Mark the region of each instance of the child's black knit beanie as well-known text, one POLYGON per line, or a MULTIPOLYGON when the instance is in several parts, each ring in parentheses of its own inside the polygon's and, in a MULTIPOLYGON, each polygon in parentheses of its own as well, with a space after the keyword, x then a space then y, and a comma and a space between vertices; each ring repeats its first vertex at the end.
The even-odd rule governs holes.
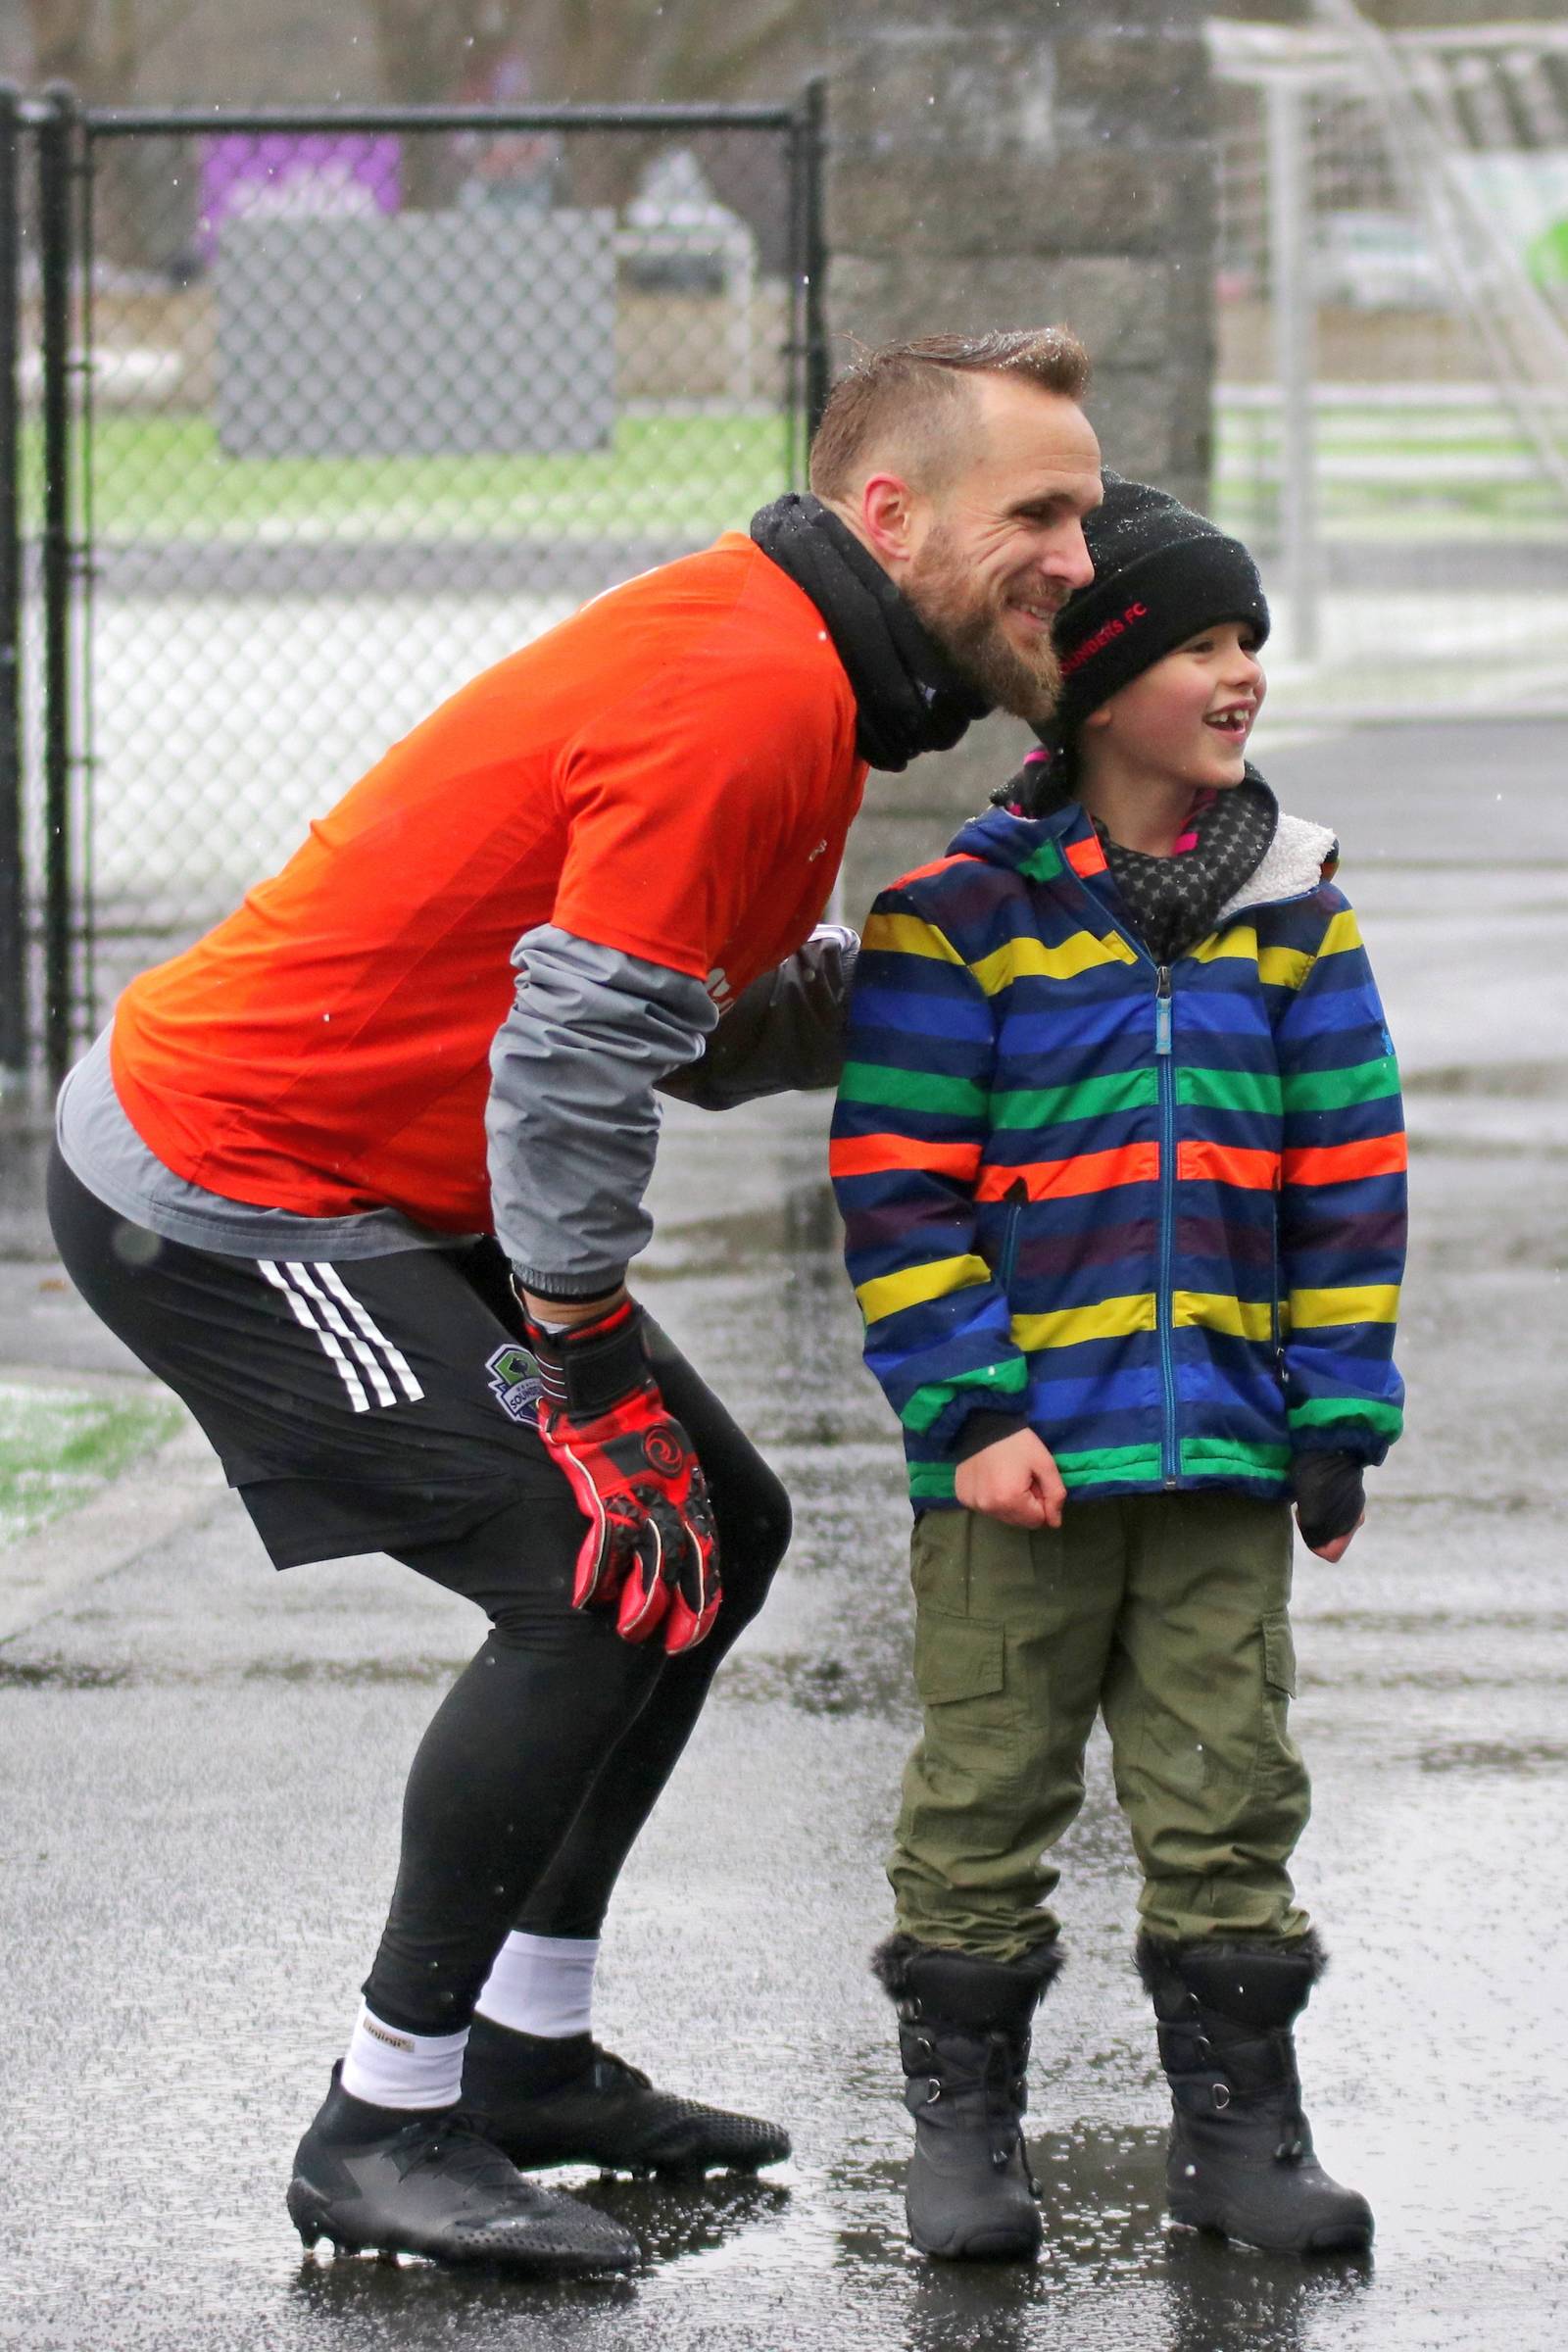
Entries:
POLYGON ((1200 631, 1225 619, 1248 624, 1261 645, 1269 633, 1270 615, 1257 568, 1244 545, 1167 493, 1104 470, 1102 503, 1085 519, 1084 534, 1095 567, 1094 581, 1068 598, 1055 621, 1054 637, 1063 674, 1054 717, 1039 730, 1048 743, 1067 744, 1087 715, 1149 667, 1200 631))

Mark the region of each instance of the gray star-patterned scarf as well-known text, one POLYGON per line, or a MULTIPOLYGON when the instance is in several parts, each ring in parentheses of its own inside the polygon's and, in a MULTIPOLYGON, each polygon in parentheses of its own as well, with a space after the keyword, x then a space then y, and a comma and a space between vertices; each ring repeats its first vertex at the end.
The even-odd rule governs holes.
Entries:
MULTIPOLYGON (((1169 857, 1133 851, 1114 841, 1098 819, 1094 819, 1111 874, 1132 926, 1157 963, 1170 963, 1210 932, 1219 911, 1257 867, 1274 839, 1279 813, 1274 796, 1258 772, 1249 765, 1243 783, 1215 791, 1193 817, 1190 846, 1169 857)), ((1054 812, 1074 799, 1069 776, 1053 782, 1044 762, 1032 761, 996 799, 1035 818, 1054 812)))

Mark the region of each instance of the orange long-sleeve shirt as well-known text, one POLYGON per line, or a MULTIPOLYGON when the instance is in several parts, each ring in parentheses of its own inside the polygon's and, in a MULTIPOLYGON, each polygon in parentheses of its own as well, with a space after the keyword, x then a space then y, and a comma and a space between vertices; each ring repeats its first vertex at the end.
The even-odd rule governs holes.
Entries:
POLYGON ((747 538, 736 534, 611 592, 468 684, 385 756, 321 820, 289 862, 194 947, 133 981, 116 1009, 112 1073, 122 1104, 148 1148, 176 1174, 227 1198, 326 1217, 388 1204, 438 1230, 484 1231, 490 1222, 483 1121, 490 1044, 512 1002, 511 953, 521 934, 544 922, 703 980, 719 1006, 802 944, 823 911, 867 772, 856 752, 856 705, 844 668, 808 597, 747 538))

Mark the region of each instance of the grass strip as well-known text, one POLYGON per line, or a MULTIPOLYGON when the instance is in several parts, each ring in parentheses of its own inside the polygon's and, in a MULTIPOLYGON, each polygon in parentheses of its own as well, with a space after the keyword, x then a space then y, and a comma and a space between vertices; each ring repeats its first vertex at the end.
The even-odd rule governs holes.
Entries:
POLYGON ((0 1382, 0 1542, 14 1542, 34 1533, 47 1522, 88 1500, 147 1451, 165 1443, 180 1426, 182 1411, 173 1399, 157 1395, 128 1398, 64 1390, 42 1390, 0 1382))
POLYGON ((312 542, 333 538, 582 538, 710 534, 746 524, 751 513, 785 487, 788 458, 784 419, 776 414, 733 413, 621 417, 608 446, 586 454, 233 459, 223 452, 214 424, 204 416, 101 416, 92 427, 90 491, 95 534, 100 541, 237 538, 312 542))

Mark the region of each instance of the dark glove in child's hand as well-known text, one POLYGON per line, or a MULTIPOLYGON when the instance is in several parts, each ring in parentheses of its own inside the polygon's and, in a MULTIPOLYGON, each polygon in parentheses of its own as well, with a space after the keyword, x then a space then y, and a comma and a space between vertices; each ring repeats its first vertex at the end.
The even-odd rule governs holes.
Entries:
POLYGON ((1363 1465, 1356 1457, 1343 1451, 1312 1451, 1295 1456, 1291 1478, 1301 1535, 1309 1549, 1315 1550, 1338 1538, 1350 1534, 1359 1523, 1365 1508, 1363 1465))

